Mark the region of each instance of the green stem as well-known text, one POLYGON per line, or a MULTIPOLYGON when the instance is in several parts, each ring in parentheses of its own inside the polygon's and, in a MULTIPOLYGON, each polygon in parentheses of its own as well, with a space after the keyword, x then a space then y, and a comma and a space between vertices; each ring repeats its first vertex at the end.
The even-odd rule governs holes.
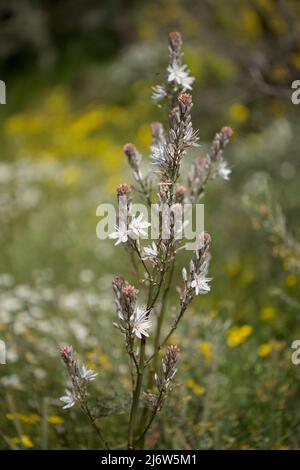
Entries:
POLYGON ((137 373, 137 377, 136 386, 133 395, 128 430, 128 449, 133 451, 134 447, 134 433, 136 420, 138 409, 139 401, 142 387, 144 368, 144 363, 146 342, 146 338, 142 335, 141 341, 140 352, 139 365, 139 369, 137 373))

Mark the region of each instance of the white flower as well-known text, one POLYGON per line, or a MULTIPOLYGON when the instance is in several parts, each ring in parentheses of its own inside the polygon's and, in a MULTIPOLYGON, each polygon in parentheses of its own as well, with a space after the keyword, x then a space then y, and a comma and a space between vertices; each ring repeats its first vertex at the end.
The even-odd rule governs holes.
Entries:
POLYGON ((158 256, 158 252, 156 244, 153 242, 151 243, 153 244, 148 247, 144 247, 145 259, 148 258, 156 258, 158 256))
POLYGON ((195 289, 195 290, 196 295, 203 294, 204 294, 210 291, 210 287, 208 284, 208 282, 212 279, 204 277, 195 273, 193 281, 191 283, 191 287, 195 289))
POLYGON ((166 146, 164 145, 159 145, 157 146, 152 146, 151 151, 152 149, 152 163, 155 164, 160 165, 165 163, 166 159, 166 146))
POLYGON ((129 226, 130 231, 129 232, 130 237, 135 238, 139 238, 140 234, 145 236, 148 234, 147 233, 144 229, 149 227, 151 224, 147 222, 143 221, 143 214, 141 213, 137 218, 133 217, 131 222, 129 226))
POLYGON ((73 393, 66 389, 66 395, 61 397, 60 398, 61 401, 66 404, 63 407, 63 409, 66 409, 71 407, 75 405, 76 401, 76 399, 73 393))
POLYGON ((93 381, 96 377, 98 374, 93 371, 92 369, 88 368, 83 364, 81 368, 80 373, 81 378, 87 381, 93 381))
POLYGON ((220 161, 218 168, 218 176, 224 179, 225 180, 229 180, 229 175, 231 174, 231 170, 228 165, 226 161, 222 160, 223 161, 220 161))
POLYGON ((115 226, 116 231, 111 233, 109 236, 109 238, 113 239, 117 239, 117 241, 115 244, 115 246, 121 243, 126 243, 128 240, 128 230, 124 227, 126 226, 121 227, 115 226))
POLYGON ((174 81, 184 89, 182 90, 191 90, 192 88, 192 84, 194 80, 194 78, 190 76, 186 65, 178 65, 175 61, 173 64, 168 66, 167 70, 168 74, 168 81, 170 82, 174 82, 174 81))
POLYGON ((164 87, 160 85, 156 85, 158 86, 152 87, 153 92, 152 97, 153 101, 157 102, 160 101, 167 96, 167 93, 164 87))
POLYGON ((135 310, 135 311, 131 317, 131 321, 133 322, 132 331, 139 339, 143 335, 148 337, 149 335, 147 331, 146 330, 150 328, 152 326, 152 322, 151 320, 147 318, 149 311, 145 310, 145 309, 138 306, 137 306, 135 310))

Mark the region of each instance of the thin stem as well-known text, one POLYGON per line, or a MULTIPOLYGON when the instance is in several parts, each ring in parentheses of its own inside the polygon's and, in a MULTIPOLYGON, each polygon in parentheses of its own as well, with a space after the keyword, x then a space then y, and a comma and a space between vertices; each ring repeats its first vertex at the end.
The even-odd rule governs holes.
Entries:
POLYGON ((85 402, 81 402, 81 407, 84 413, 86 414, 90 421, 94 429, 107 450, 110 450, 109 444, 108 443, 104 437, 104 436, 101 430, 98 426, 95 421, 95 419, 92 415, 87 403, 85 402))
POLYGON ((134 449, 134 431, 139 402, 142 387, 144 367, 145 350, 146 344, 146 340, 145 336, 142 336, 141 341, 140 351, 139 366, 136 385, 133 395, 131 408, 129 421, 128 432, 128 449, 134 449))
POLYGON ((134 444, 135 448, 140 442, 143 442, 145 437, 153 422, 159 410, 161 400, 162 396, 162 392, 160 392, 157 402, 157 404, 152 412, 152 413, 148 422, 148 423, 134 444))
POLYGON ((144 367, 148 367, 151 361, 155 358, 158 353, 167 342, 176 329, 178 325, 178 324, 186 310, 190 302, 189 300, 188 302, 183 304, 177 317, 169 332, 165 337, 164 339, 153 353, 147 360, 144 365, 144 367))
POLYGON ((143 266, 149 277, 149 280, 152 280, 152 278, 151 274, 148 269, 148 268, 145 263, 142 257, 139 249, 137 245, 136 241, 133 241, 133 245, 138 256, 143 266))

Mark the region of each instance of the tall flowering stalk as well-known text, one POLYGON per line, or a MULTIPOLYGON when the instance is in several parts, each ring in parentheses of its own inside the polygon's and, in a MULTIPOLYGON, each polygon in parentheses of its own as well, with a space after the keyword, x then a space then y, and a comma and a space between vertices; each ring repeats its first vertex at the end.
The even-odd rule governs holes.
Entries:
MULTIPOLYGON (((189 265, 183 268, 181 284, 176 286, 179 293, 178 311, 172 323, 167 317, 169 292, 174 286, 174 268, 181 250, 185 247, 182 237, 182 230, 186 221, 182 222, 182 216, 185 203, 196 203, 203 194, 208 181, 219 177, 227 180, 231 171, 223 157, 223 151, 232 135, 232 130, 226 126, 217 133, 207 155, 198 157, 191 163, 186 186, 178 183, 183 159, 187 158, 187 151, 192 147, 198 147, 199 136, 192 123, 193 98, 190 93, 194 79, 183 61, 181 33, 173 32, 169 36, 169 61, 166 71, 165 83, 153 88, 153 100, 166 110, 168 127, 158 122, 152 124, 151 164, 149 172, 142 173, 142 156, 133 143, 127 143, 124 147, 124 153, 133 172, 134 182, 131 186, 125 182, 117 187, 118 217, 115 229, 110 235, 117 245, 123 245, 129 256, 135 272, 134 286, 118 274, 113 280, 117 319, 114 325, 124 337, 125 349, 129 359, 132 393, 128 423, 128 449, 143 447, 145 438, 156 416, 160 411, 169 394, 176 386, 174 382, 180 352, 177 345, 168 344, 185 312, 195 296, 210 292, 210 279, 208 275, 211 235, 203 232, 198 234, 189 265), (140 241, 146 236, 150 225, 141 212, 137 217, 132 211, 132 201, 134 193, 141 196, 148 207, 155 201, 155 210, 158 217, 157 236, 147 247, 140 241), (166 345, 167 349, 159 361, 160 352, 166 345)), ((66 354, 61 353, 70 375, 73 389, 62 400, 71 406, 78 400, 84 411, 87 401, 86 381, 95 377, 92 371, 85 372, 89 378, 82 383, 79 365, 73 364, 66 354)))

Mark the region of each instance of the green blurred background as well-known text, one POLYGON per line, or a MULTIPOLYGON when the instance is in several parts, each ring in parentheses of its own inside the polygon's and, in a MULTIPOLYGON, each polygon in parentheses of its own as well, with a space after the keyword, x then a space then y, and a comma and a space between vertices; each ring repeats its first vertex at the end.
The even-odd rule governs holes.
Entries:
POLYGON ((176 390, 149 436, 149 448, 215 449, 226 448, 300 448, 299 368, 291 364, 291 341, 300 338, 299 318, 300 308, 299 185, 300 105, 291 104, 291 83, 300 77, 300 4, 297 0, 163 1, 37 1, 14 0, 0 3, 0 77, 7 85, 7 105, 0 105, 0 135, 1 151, 0 174, 0 337, 7 343, 7 364, 0 366, 0 448, 97 448, 97 442, 77 410, 62 412, 58 399, 65 387, 65 376, 56 348, 69 341, 99 374, 94 386, 95 407, 109 438, 124 448, 130 381, 121 340, 111 324, 115 319, 111 280, 117 272, 135 281, 121 249, 96 239, 96 208, 100 202, 114 202, 117 183, 131 180, 121 146, 133 141, 148 161, 151 139, 150 122, 165 119, 163 112, 151 103, 151 87, 162 81, 167 60, 167 34, 177 30, 183 33, 185 60, 195 78, 193 120, 200 133, 203 153, 220 127, 230 125, 236 133, 225 155, 233 170, 230 182, 212 182, 205 197, 205 224, 213 239, 211 272, 213 292, 195 302, 175 336, 183 351, 178 378, 182 386, 176 390))

